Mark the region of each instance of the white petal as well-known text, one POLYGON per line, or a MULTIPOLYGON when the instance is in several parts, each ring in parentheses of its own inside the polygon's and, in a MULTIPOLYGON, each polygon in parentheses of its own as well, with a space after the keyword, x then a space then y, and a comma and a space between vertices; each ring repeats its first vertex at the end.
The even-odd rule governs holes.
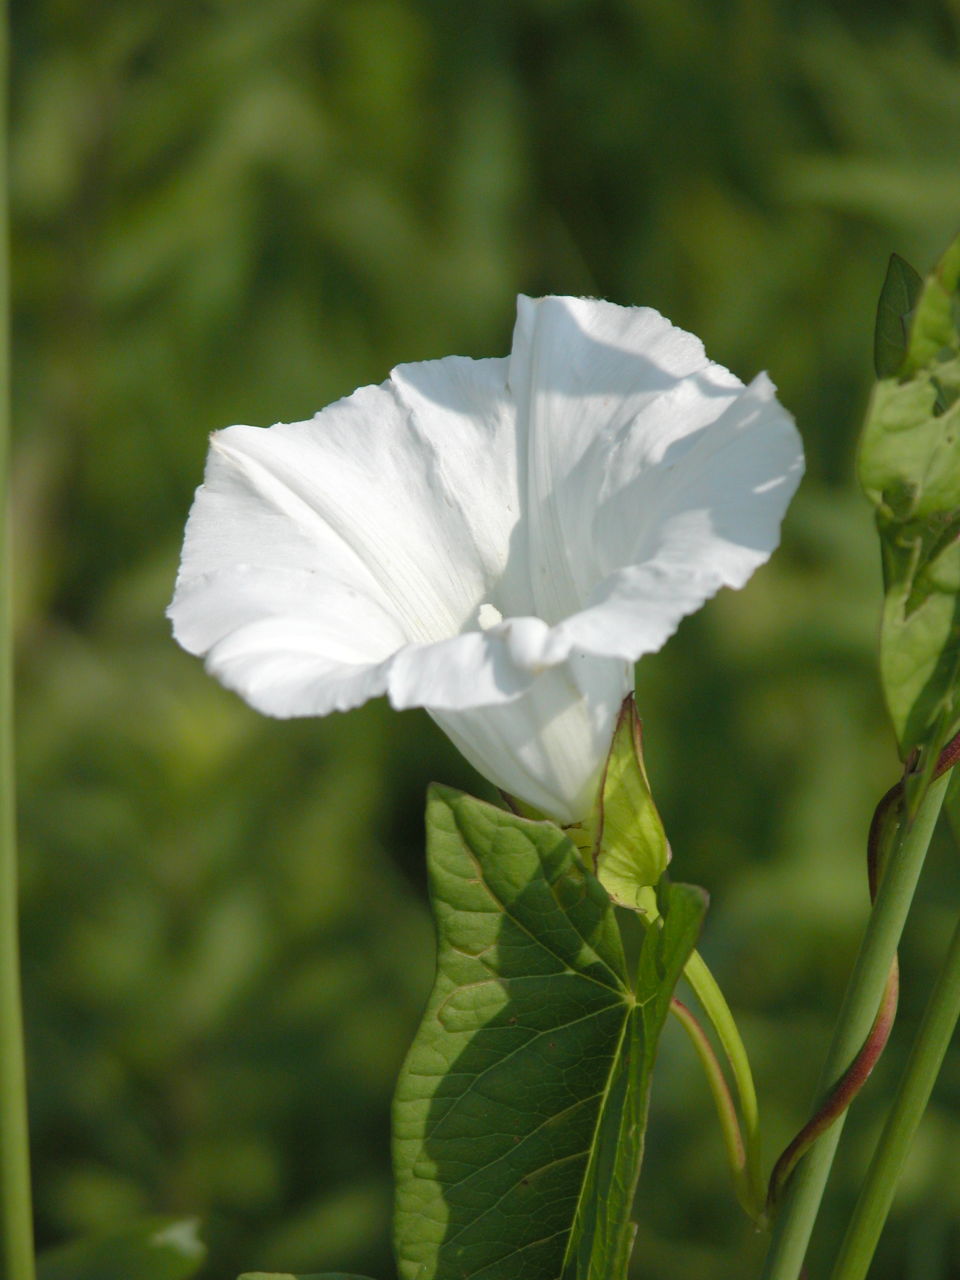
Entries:
POLYGON ((207 655, 207 669, 263 713, 281 717, 320 715, 358 705, 369 698, 386 692, 397 709, 428 706, 452 710, 507 701, 526 691, 534 678, 535 666, 525 661, 532 645, 537 653, 549 629, 538 619, 519 619, 487 632, 471 632, 427 645, 408 645, 395 620, 371 600, 340 584, 298 571, 234 569, 180 584, 173 613, 175 637, 190 652, 207 655))
POLYGON ((204 484, 198 492, 187 529, 181 572, 182 580, 245 564, 266 570, 298 568, 347 583, 393 613, 410 641, 426 641, 456 634, 501 577, 518 512, 512 422, 506 407, 505 361, 472 361, 453 358, 428 365, 401 367, 383 387, 367 387, 325 409, 312 420, 269 428, 233 427, 214 435, 204 484))
POLYGON ((396 619, 376 601, 344 583, 314 572, 293 568, 260 568, 243 565, 181 580, 170 612, 177 641, 190 652, 202 655, 237 630, 262 620, 291 618, 327 629, 327 638, 323 645, 326 659, 348 663, 381 662, 406 642, 396 619))
POLYGON ((550 629, 538 618, 512 619, 487 631, 473 631, 428 645, 408 646, 398 652, 392 660, 388 690, 392 704, 397 708, 424 707, 441 710, 453 710, 492 705, 509 701, 525 691, 545 664, 540 659, 550 639, 550 629))
MULTIPOLYGON (((593 541, 599 568, 606 575, 592 591, 587 608, 554 629, 554 647, 565 643, 589 652, 635 659, 660 648, 681 621, 723 586, 740 588, 778 545, 781 520, 803 472, 802 445, 791 418, 777 403, 772 382, 763 374, 724 408, 716 420, 653 448, 655 433, 643 413, 623 432, 618 448, 610 453, 607 469, 596 496, 593 541)), ((654 404, 648 412, 659 413, 663 406, 654 404)))
POLYGON ((671 439, 693 429, 714 404, 718 414, 740 383, 731 374, 707 360, 701 342, 648 308, 626 308, 587 299, 551 297, 535 300, 520 297, 509 374, 510 386, 517 400, 518 436, 526 442, 527 471, 520 482, 526 486, 529 526, 529 554, 535 612, 553 624, 578 611, 603 575, 594 547, 593 505, 619 432, 662 398, 678 394, 683 402, 664 417, 671 439))
POLYGON ((466 621, 480 603, 494 603, 503 616, 530 612, 528 577, 525 558, 518 554, 517 541, 522 501, 518 483, 518 450, 514 402, 506 383, 509 358, 477 360, 453 357, 400 366, 391 371, 390 385, 415 424, 418 438, 428 450, 427 469, 442 507, 456 509, 457 523, 437 531, 451 542, 447 554, 454 561, 465 554, 461 543, 465 540, 477 562, 483 586, 460 621, 466 621))
MULTIPOLYGON (((411 642, 415 650, 399 662, 390 689, 398 705, 423 704, 415 689, 418 648, 457 635, 485 600, 511 594, 506 566, 519 513, 514 425, 505 385, 507 361, 452 359, 397 368, 384 386, 364 388, 308 421, 262 429, 236 426, 213 436, 205 478, 191 512, 171 615, 178 640, 195 653, 211 652, 207 664, 258 708, 277 715, 314 714, 360 701, 363 689, 383 692, 390 672, 359 678, 360 668, 380 665, 411 642), (338 671, 348 688, 335 692, 338 671)), ((460 657, 444 649, 431 672, 429 660, 419 660, 426 685, 442 706, 515 696, 521 684, 501 645, 489 646, 488 681, 479 678, 472 662, 474 639, 463 636, 460 657)))
POLYGON ((328 714, 333 711, 351 709, 387 691, 388 664, 347 664, 326 659, 321 655, 330 640, 327 627, 300 619, 267 618, 240 628, 215 645, 206 658, 207 669, 261 713, 283 718, 328 714))
POLYGON ((207 669, 263 713, 282 717, 322 714, 355 706, 386 689, 388 659, 405 640, 394 618, 373 601, 341 583, 301 571, 236 568, 181 582, 171 611, 176 639, 190 652, 207 655, 207 669))
POLYGON ((540 675, 522 696, 507 704, 457 712, 430 712, 434 719, 476 769, 499 787, 565 824, 581 820, 593 810, 600 773, 607 755, 621 703, 632 687, 632 673, 626 664, 615 660, 577 657, 540 675))

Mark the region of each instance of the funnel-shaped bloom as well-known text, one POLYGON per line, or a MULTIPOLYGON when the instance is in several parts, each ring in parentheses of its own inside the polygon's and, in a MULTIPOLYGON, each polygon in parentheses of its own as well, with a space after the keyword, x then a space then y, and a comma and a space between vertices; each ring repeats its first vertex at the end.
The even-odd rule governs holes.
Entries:
POLYGON ((511 355, 502 359, 446 359, 397 367, 383 385, 364 387, 304 422, 261 428, 234 426, 213 435, 205 477, 190 515, 171 614, 177 639, 256 709, 275 716, 325 715, 385 693, 396 708, 425 707, 470 761, 494 783, 565 823, 588 814, 621 702, 632 685, 632 662, 662 645, 684 618, 724 585, 740 587, 776 547, 782 517, 802 473, 801 441, 764 374, 748 386, 706 358, 701 343, 653 311, 585 299, 520 297, 511 355))

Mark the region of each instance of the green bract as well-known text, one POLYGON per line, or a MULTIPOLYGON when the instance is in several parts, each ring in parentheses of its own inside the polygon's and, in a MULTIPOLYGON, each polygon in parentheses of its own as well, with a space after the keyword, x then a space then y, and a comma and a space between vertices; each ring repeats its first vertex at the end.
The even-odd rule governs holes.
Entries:
POLYGON ((612 902, 563 832, 548 822, 532 822, 447 789, 433 788, 428 807, 428 858, 439 943, 437 978, 427 1011, 400 1078, 394 1111, 397 1267, 403 1280, 557 1280, 619 1280, 625 1273, 632 1238, 629 1215, 642 1152, 651 1068, 674 985, 696 941, 705 905, 701 891, 677 885, 660 895, 665 924, 647 930, 636 984, 630 983, 612 902))
POLYGON ((664 828, 652 797, 643 759, 640 721, 632 694, 623 704, 602 778, 595 827, 593 833, 595 865, 600 882, 617 904, 634 908, 643 907, 643 894, 658 883, 669 861, 670 851, 664 828))
POLYGON ((905 358, 911 323, 916 302, 923 288, 923 280, 910 264, 896 254, 892 253, 878 304, 874 340, 874 361, 877 378, 884 378, 898 375, 905 358))
POLYGON ((919 289, 904 268, 889 271, 878 313, 877 351, 879 379, 872 395, 860 445, 859 474, 864 491, 875 506, 881 541, 886 595, 881 636, 881 671, 883 687, 903 758, 921 748, 927 779, 942 745, 960 728, 960 615, 957 608, 960 589, 960 281, 960 237, 919 289), (905 337, 899 349, 895 338, 898 307, 905 337))

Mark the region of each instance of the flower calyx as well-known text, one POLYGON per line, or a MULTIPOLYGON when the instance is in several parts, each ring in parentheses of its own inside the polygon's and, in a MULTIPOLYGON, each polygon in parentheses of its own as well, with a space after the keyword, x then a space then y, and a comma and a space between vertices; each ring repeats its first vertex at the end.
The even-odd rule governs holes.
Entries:
POLYGON ((623 702, 599 786, 596 810, 582 831, 587 837, 597 877, 615 903, 648 915, 652 890, 658 883, 670 860, 671 851, 661 819, 653 799, 644 763, 641 722, 632 692, 623 702))

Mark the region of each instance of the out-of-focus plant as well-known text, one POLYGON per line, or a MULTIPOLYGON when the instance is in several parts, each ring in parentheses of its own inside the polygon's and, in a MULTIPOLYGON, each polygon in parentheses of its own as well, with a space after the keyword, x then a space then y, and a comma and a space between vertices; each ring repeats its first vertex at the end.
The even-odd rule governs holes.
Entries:
MULTIPOLYGON (((819 1109, 809 1127, 811 1150, 785 1192, 764 1274, 770 1280, 793 1280, 799 1275, 848 1107, 886 1043, 897 999, 899 968, 896 954, 952 770, 960 755, 960 622, 960 411, 955 411, 960 390, 960 237, 955 239, 925 282, 900 259, 892 258, 879 304, 875 334, 876 383, 860 441, 859 472, 864 491, 875 507, 883 567, 885 597, 880 642, 880 670, 887 704, 904 764, 904 777, 878 803, 868 839, 868 869, 873 909, 820 1080, 819 1109)), ((887 1216, 902 1167, 960 1015, 960 909, 954 908, 957 928, 859 1201, 833 1270, 834 1280, 864 1280, 887 1216)), ((773 1191, 780 1191, 775 1170, 773 1191)))
MULTIPOLYGON (((269 725, 218 689, 170 643, 161 619, 206 432, 233 420, 297 419, 403 359, 506 349, 511 296, 552 290, 648 301, 701 335, 722 362, 747 373, 766 365, 805 430, 809 469, 779 556, 739 601, 720 597, 638 670, 652 785, 688 877, 715 887, 705 956, 732 994, 758 1076, 772 1149, 804 1121, 798 1102, 814 1085, 814 1054, 781 1055, 783 1034, 804 1045, 823 1041, 866 904, 860 852, 863 826, 894 765, 873 671, 878 564, 852 476, 852 443, 870 372, 867 316, 889 248, 928 264, 953 232, 958 204, 954 153, 960 110, 955 18, 946 6, 672 4, 440 6, 429 0, 362 0, 346 6, 169 3, 86 6, 44 0, 14 6, 15 466, 22 904, 37 1228, 44 1245, 156 1209, 205 1215, 211 1278, 251 1265, 388 1273, 387 1097, 430 983, 418 805, 431 776, 474 790, 478 782, 420 713, 391 716, 375 706, 322 725, 269 725), (330 844, 351 849, 350 865, 315 855, 330 844)), ((755 1268, 759 1238, 716 1197, 723 1148, 701 1138, 710 1105, 684 1040, 668 1025, 647 1148, 639 1239, 648 1275, 713 1280, 755 1268)), ((874 1268, 880 1280, 951 1269, 960 1188, 941 1179, 958 1141, 956 1072, 948 1060, 874 1268)), ((818 1274, 857 1194, 882 1100, 901 1067, 919 1006, 908 985, 891 1045, 852 1116, 809 1265, 818 1274)), ((905 971, 932 976, 947 935, 953 861, 943 851, 930 861, 900 954, 905 971)))

